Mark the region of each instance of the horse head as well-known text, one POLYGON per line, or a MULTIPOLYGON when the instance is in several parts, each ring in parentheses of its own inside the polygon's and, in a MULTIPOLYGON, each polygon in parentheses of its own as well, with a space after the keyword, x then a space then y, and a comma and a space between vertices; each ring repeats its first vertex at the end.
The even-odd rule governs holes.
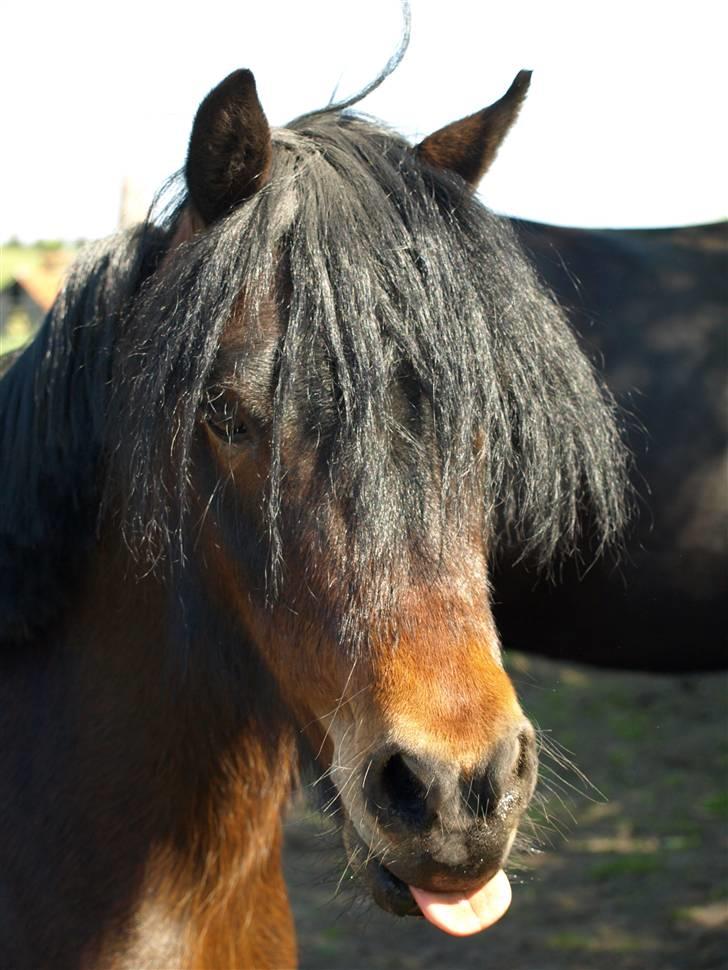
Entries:
MULTIPOLYGON (((327 806, 341 816, 349 862, 385 910, 424 914, 451 932, 474 932, 501 914, 509 899, 501 871, 536 783, 536 738, 505 671, 489 601, 488 566, 500 529, 523 534, 525 546, 544 546, 546 558, 574 533, 582 499, 588 495, 606 533, 618 517, 619 448, 608 403, 550 300, 540 288, 506 230, 472 195, 521 107, 530 76, 521 71, 504 97, 486 109, 432 134, 415 147, 352 114, 323 111, 302 117, 284 130, 270 130, 249 71, 237 71, 212 91, 197 110, 185 169, 187 196, 176 215, 158 284, 175 293, 186 320, 172 325, 202 333, 196 352, 184 340, 171 353, 166 380, 144 346, 154 346, 154 287, 138 314, 146 322, 142 343, 127 348, 137 372, 132 413, 143 413, 157 387, 193 366, 191 408, 176 404, 177 440, 188 505, 180 530, 205 566, 195 571, 208 602, 232 612, 240 643, 255 651, 281 691, 281 717, 290 717, 308 749, 327 806), (225 301, 202 309, 213 288, 225 301), (597 427, 604 447, 597 455, 591 435, 597 427)), ((138 466, 142 503, 155 484, 138 466)))

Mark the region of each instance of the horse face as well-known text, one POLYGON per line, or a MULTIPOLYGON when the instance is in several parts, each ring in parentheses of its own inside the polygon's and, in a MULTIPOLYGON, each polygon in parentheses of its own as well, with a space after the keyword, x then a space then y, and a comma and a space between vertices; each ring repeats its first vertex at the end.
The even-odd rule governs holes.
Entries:
MULTIPOLYGON (((402 555, 383 554, 383 576, 373 536, 360 505, 349 502, 346 462, 329 463, 335 436, 336 388, 313 408, 330 416, 310 421, 311 402, 290 397, 290 413, 274 427, 278 351, 286 329, 274 306, 257 306, 252 323, 242 297, 239 315, 226 330, 201 408, 196 465, 201 496, 217 493, 214 501, 199 509, 200 535, 217 596, 234 605, 244 639, 253 644, 271 671, 345 817, 345 843, 353 869, 363 874, 379 904, 398 914, 422 912, 451 932, 470 932, 487 924, 481 911, 485 892, 507 857, 520 818, 532 794, 536 772, 534 732, 522 713, 502 663, 488 599, 486 557, 479 528, 478 496, 462 508, 456 537, 451 540, 433 497, 439 487, 435 461, 429 483, 419 472, 419 540, 410 542, 404 529, 402 555), (266 580, 271 564, 271 522, 265 511, 273 461, 281 468, 276 530, 285 555, 280 589, 271 606, 266 580), (468 899, 472 903, 466 919, 457 916, 468 899)), ((237 72, 210 94, 197 113, 187 164, 190 204, 178 240, 207 228, 264 186, 271 169, 270 134, 249 72, 237 72)), ((429 137, 416 149, 423 165, 450 169, 474 185, 491 160, 523 100, 527 79, 521 74, 505 98, 489 109, 429 137)), ((406 518, 408 459, 399 454, 382 497, 384 516, 406 518)), ((416 419, 400 437, 414 439, 418 456, 428 454, 433 413, 414 404, 416 419)), ((402 426, 396 412, 414 405, 405 377, 395 384, 385 425, 402 426)))
MULTIPOLYGON (((400 915, 419 912, 408 886, 439 899, 462 900, 482 890, 503 865, 536 781, 535 733, 523 714, 501 662, 498 639, 488 601, 486 553, 477 528, 477 506, 469 511, 474 524, 452 543, 443 534, 436 504, 429 514, 430 548, 416 544, 387 559, 387 580, 377 577, 378 561, 369 555, 347 503, 332 495, 326 458, 331 444, 310 431, 310 406, 294 399, 280 445, 283 477, 279 526, 285 557, 280 588, 272 604, 265 578, 271 551, 266 503, 270 469, 276 349, 285 330, 271 302, 252 323, 243 312, 227 331, 200 412, 196 463, 202 496, 221 486, 212 504, 195 512, 213 595, 234 606, 242 639, 253 645, 271 672, 314 757, 326 801, 345 818, 344 837, 352 871, 363 876, 379 905, 400 915), (358 565, 352 589, 351 572, 354 560, 358 565)), ((406 462, 381 503, 389 507, 407 486, 406 462)), ((402 395, 395 389, 391 399, 394 410, 402 395)))

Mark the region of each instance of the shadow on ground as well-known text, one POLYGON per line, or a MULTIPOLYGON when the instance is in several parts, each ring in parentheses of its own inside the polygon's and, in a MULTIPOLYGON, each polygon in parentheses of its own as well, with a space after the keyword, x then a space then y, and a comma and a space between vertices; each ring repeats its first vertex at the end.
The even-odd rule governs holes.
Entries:
POLYGON ((532 823, 524 826, 525 843, 509 871, 514 891, 513 906, 502 922, 480 936, 464 940, 451 939, 420 920, 401 920, 388 916, 366 901, 347 877, 336 889, 345 864, 333 826, 300 807, 287 824, 286 870, 297 927, 302 970, 472 970, 493 967, 533 970, 722 970, 728 965, 728 676, 718 674, 676 677, 604 672, 513 655, 509 665, 526 710, 538 725, 555 756, 542 752, 540 793, 543 801, 532 810, 532 823), (560 762, 556 741, 587 774, 594 788, 560 762))

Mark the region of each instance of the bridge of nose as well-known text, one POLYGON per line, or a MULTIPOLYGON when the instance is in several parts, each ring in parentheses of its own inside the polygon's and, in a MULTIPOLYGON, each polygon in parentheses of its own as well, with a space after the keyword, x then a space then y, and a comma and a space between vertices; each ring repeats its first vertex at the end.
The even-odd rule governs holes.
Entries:
POLYGON ((473 771, 488 759, 489 753, 501 737, 512 733, 514 726, 525 720, 511 682, 500 663, 498 642, 494 630, 484 623, 473 630, 458 631, 456 636, 434 626, 428 630, 420 630, 418 636, 403 638, 379 660, 374 683, 374 696, 388 729, 389 741, 404 752, 413 752, 423 763, 452 764, 459 773, 473 771))

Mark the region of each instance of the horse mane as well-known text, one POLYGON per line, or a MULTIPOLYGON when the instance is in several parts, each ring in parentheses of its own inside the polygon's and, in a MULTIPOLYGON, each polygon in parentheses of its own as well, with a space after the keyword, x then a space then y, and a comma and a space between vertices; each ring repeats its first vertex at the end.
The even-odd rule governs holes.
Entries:
POLYGON ((599 383, 555 303, 540 285, 506 221, 484 209, 456 177, 423 167, 406 141, 357 114, 324 110, 275 131, 270 183, 221 221, 168 255, 163 274, 149 275, 185 202, 184 198, 163 227, 120 236, 91 249, 78 264, 37 339, 0 383, 4 496, 0 549, 5 631, 40 622, 54 605, 53 580, 82 558, 104 493, 121 497, 126 541, 142 555, 184 560, 184 518, 190 496, 193 433, 203 393, 216 362, 222 332, 244 293, 248 320, 274 295, 286 329, 277 351, 268 511, 271 539, 270 579, 275 583, 285 559, 280 525, 285 474, 281 446, 292 407, 299 411, 321 458, 322 501, 342 501, 353 538, 349 582, 360 589, 375 571, 386 576, 398 551, 411 548, 431 520, 433 468, 437 469, 441 522, 453 526, 451 542, 456 542, 461 512, 475 488, 482 497, 482 528, 492 550, 506 537, 547 565, 560 550, 574 551, 586 520, 597 546, 616 538, 625 521, 626 460, 609 394, 599 383), (397 420, 390 405, 395 388, 405 396, 409 416, 397 420), (432 440, 417 432, 417 414, 433 417, 432 440))
POLYGON ((159 234, 139 228, 90 245, 79 255, 62 290, 33 342, 13 360, 0 381, 0 453, 2 457, 2 502, 0 506, 0 642, 11 642, 32 636, 42 630, 58 610, 83 563, 94 533, 99 503, 99 455, 102 447, 116 326, 141 280, 151 271, 159 234))

